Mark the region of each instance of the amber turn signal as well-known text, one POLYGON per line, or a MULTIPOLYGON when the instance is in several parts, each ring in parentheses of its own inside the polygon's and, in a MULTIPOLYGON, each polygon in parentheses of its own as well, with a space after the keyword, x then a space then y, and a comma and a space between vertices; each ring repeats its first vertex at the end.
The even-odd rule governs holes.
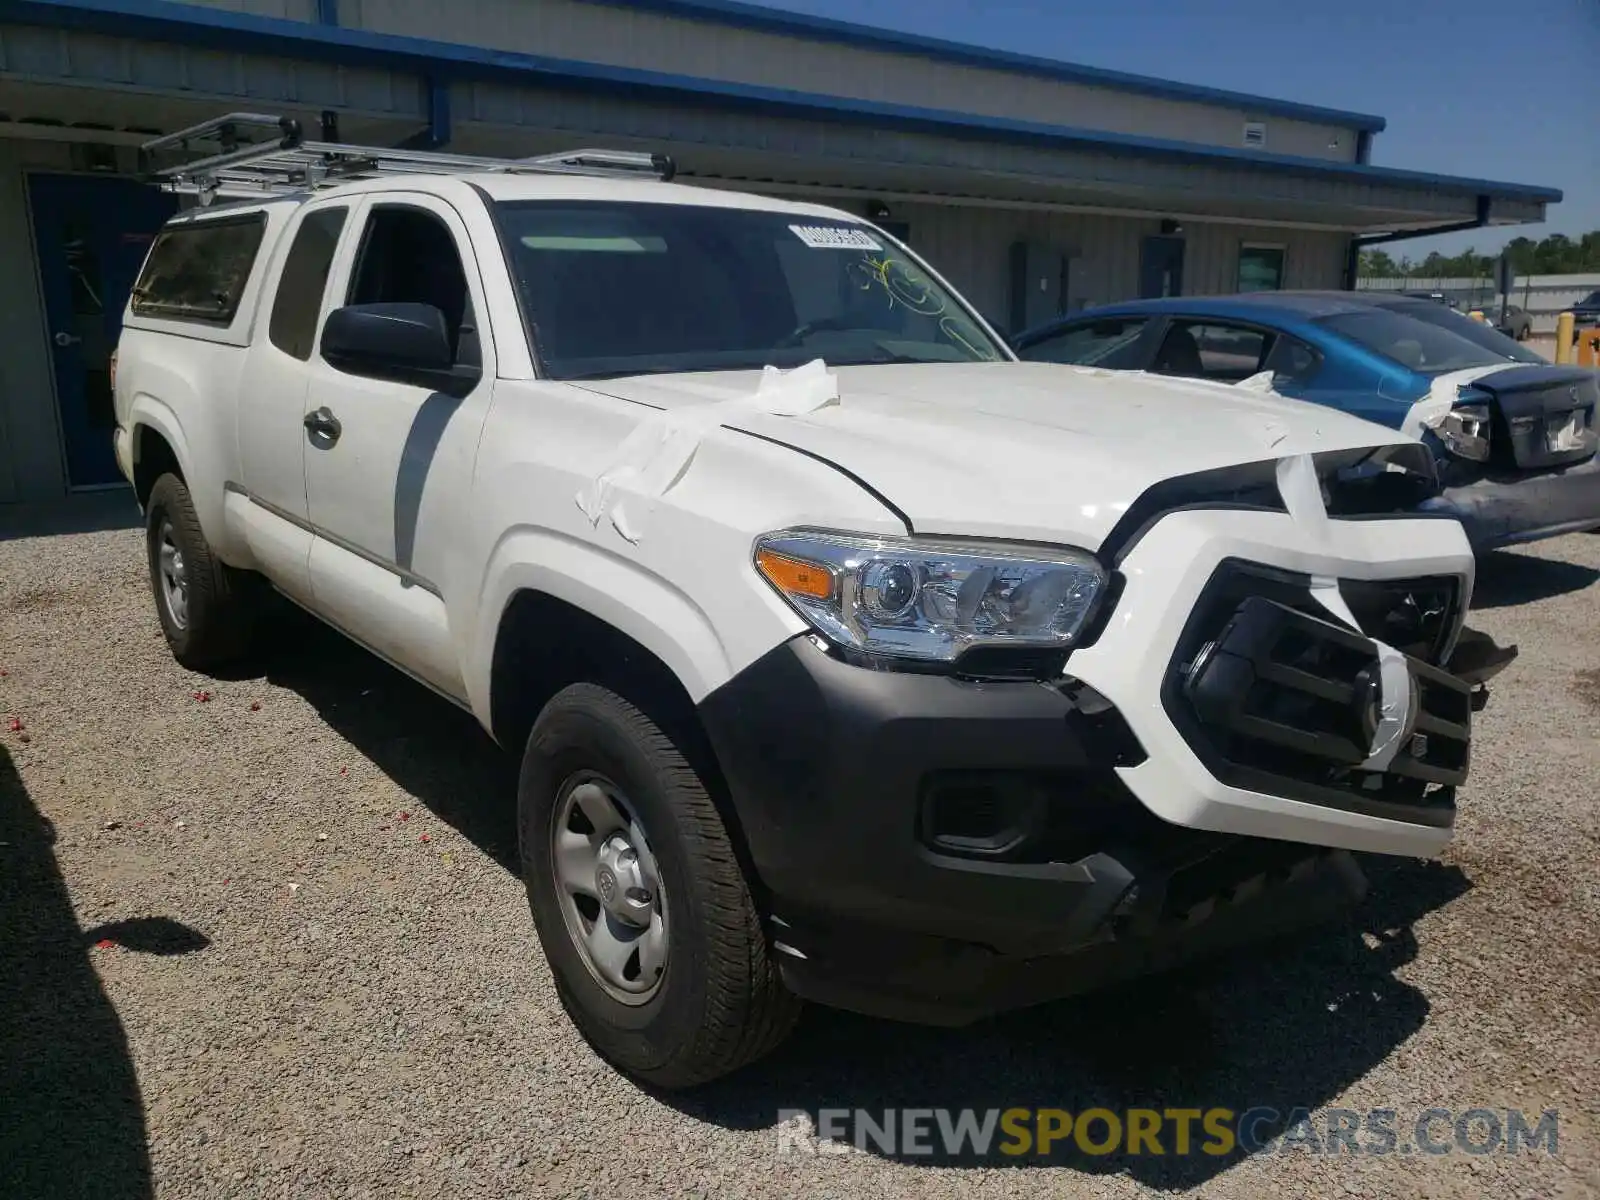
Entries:
POLYGON ((834 582, 833 574, 827 567, 781 555, 769 549, 760 549, 756 555, 756 565, 765 577, 783 593, 826 600, 832 596, 834 582))

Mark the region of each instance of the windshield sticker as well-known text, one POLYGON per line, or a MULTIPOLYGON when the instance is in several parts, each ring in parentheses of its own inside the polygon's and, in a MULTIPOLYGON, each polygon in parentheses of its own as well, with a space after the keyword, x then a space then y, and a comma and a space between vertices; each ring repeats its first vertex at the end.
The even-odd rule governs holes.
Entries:
POLYGON ((866 231, 859 228, 844 226, 790 225, 790 229, 803 243, 812 248, 825 249, 866 250, 881 252, 884 247, 866 231))

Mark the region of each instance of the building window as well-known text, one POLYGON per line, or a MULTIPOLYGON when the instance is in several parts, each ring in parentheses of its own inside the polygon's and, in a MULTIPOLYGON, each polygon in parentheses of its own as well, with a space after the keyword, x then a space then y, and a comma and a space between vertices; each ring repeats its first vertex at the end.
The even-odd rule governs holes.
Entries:
POLYGON ((1254 245, 1246 244, 1240 247, 1236 291, 1240 293, 1268 290, 1280 290, 1283 284, 1285 249, 1281 246, 1254 245))

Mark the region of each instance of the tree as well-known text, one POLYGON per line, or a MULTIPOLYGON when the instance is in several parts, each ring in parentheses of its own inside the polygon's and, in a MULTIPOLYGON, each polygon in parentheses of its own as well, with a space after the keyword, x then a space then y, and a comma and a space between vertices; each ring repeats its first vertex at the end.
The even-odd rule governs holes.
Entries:
POLYGON ((1398 266, 1386 251, 1380 250, 1363 250, 1360 256, 1359 274, 1365 277, 1388 278, 1397 277, 1400 273, 1398 266))
MULTIPOLYGON (((1536 243, 1526 236, 1513 237, 1506 245, 1504 252, 1509 255, 1518 275, 1537 275, 1600 272, 1600 229, 1584 234, 1576 241, 1564 234, 1552 234, 1536 243)), ((1433 251, 1418 265, 1402 254, 1398 261, 1379 248, 1361 252, 1360 273, 1363 277, 1396 278, 1419 274, 1425 277, 1456 278, 1493 278, 1497 256, 1480 254, 1472 247, 1453 257, 1433 251)))

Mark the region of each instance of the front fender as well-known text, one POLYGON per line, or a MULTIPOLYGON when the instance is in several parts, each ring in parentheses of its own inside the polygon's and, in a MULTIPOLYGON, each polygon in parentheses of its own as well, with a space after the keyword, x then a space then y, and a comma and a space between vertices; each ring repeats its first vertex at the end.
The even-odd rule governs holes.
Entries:
MULTIPOLYGON (((467 691, 475 714, 488 728, 491 714, 491 679, 495 644, 502 617, 516 593, 529 589, 564 601, 604 621, 645 647, 668 667, 695 703, 732 677, 733 669, 729 653, 704 610, 685 591, 639 565, 595 546, 546 529, 525 527, 508 532, 497 544, 484 574, 476 620, 463 645, 467 691)), ((774 644, 793 631, 774 621, 774 644)))

